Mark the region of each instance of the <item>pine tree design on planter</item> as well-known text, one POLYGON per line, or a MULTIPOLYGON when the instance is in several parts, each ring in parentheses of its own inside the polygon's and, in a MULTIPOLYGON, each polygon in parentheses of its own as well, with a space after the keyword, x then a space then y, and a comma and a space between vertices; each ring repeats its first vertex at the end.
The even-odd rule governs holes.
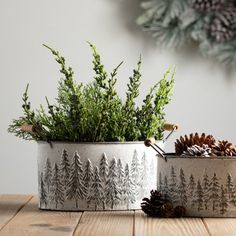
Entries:
POLYGON ((150 184, 152 187, 152 188, 156 188, 157 183, 155 177, 155 169, 154 160, 152 159, 150 164, 148 165, 150 166, 149 169, 149 176, 153 176, 152 177, 150 180, 149 178, 150 184))
POLYGON ((101 205, 103 205, 103 210, 105 209, 104 206, 105 206, 104 201, 104 193, 101 179, 99 175, 99 168, 96 166, 94 169, 94 171, 91 191, 88 197, 88 203, 90 204, 92 202, 94 203, 95 211, 101 205))
POLYGON ((169 195, 170 193, 173 197, 173 202, 174 202, 178 201, 177 192, 177 178, 174 167, 172 165, 171 170, 170 176, 169 187, 169 195))
POLYGON ((203 197, 204 207, 206 211, 208 209, 209 201, 209 188, 210 184, 209 182, 209 178, 207 174, 207 171, 206 168, 203 176, 203 191, 204 195, 203 197))
MULTIPOLYGON (((103 153, 103 154, 102 158, 100 162, 99 173, 101 180, 104 193, 105 192, 107 177, 108 177, 109 167, 108 160, 106 154, 107 153, 103 153)), ((103 210, 105 210, 106 206, 106 202, 104 199, 103 204, 103 210)), ((105 200, 105 195, 104 198, 105 200)))
POLYGON ((164 187, 162 176, 162 175, 161 171, 159 174, 158 185, 159 190, 163 193, 164 187))
POLYGON ((198 180, 196 189, 193 200, 194 201, 194 205, 197 207, 198 211, 204 210, 203 209, 203 190, 201 185, 200 180, 198 180))
POLYGON ((61 178, 57 164, 55 163, 53 170, 52 180, 51 195, 51 201, 55 204, 56 209, 60 203, 63 207, 64 199, 64 188, 62 181, 61 183, 61 178))
MULTIPOLYGON (((140 161, 137 151, 135 149, 132 162, 123 164, 120 158, 116 162, 116 158, 114 158, 109 162, 105 153, 103 154, 99 163, 97 164, 100 166, 93 165, 89 158, 82 162, 79 154, 76 150, 70 158, 66 149, 63 149, 61 153, 58 163, 51 163, 48 157, 45 161, 44 174, 42 173, 39 180, 40 185, 41 205, 47 206, 47 205, 52 204, 56 206, 54 208, 65 207, 67 201, 71 201, 74 202, 74 208, 80 208, 79 203, 82 202, 82 204, 86 203, 88 208, 97 210, 98 209, 114 209, 117 204, 119 204, 126 209, 130 209, 133 203, 135 203, 137 196, 137 190, 141 195, 141 191, 145 192, 148 188, 145 184, 151 187, 149 182, 150 177, 155 178, 154 173, 151 177, 151 172, 144 153, 140 161), (138 181, 136 185, 134 181, 138 181), (130 172, 132 168, 133 173, 130 172), (49 186, 49 191, 47 190, 49 186)), ((163 191, 168 191, 168 185, 166 177, 163 184, 163 191)))
MULTIPOLYGON (((189 182, 187 187, 188 189, 188 195, 189 199, 192 199, 194 197, 194 193, 196 186, 196 185, 193 175, 191 174, 189 178, 189 182)), ((192 206, 194 206, 194 203, 192 203, 192 206)))
POLYGON ((94 187, 92 187, 94 179, 92 178, 94 177, 93 174, 93 167, 90 160, 88 159, 85 165, 84 172, 83 180, 85 188, 87 189, 87 194, 85 198, 89 200, 87 200, 88 207, 89 209, 89 205, 91 201, 91 196, 90 196, 93 189, 92 188, 94 187))
POLYGON ((234 183, 233 185, 232 175, 228 173, 227 177, 226 186, 226 193, 228 196, 229 202, 235 205, 233 206, 236 206, 236 193, 234 183))
POLYGON ((122 189, 124 185, 124 180, 125 174, 121 160, 122 159, 118 159, 117 167, 117 171, 118 185, 120 189, 122 189))
POLYGON ((61 163, 60 164, 60 168, 62 179, 63 185, 65 189, 64 190, 66 191, 67 186, 70 175, 70 163, 68 158, 68 154, 66 150, 64 148, 62 155, 61 163))
POLYGON ((114 206, 119 203, 120 199, 121 192, 118 185, 117 165, 117 163, 115 158, 114 157, 110 164, 109 169, 108 176, 105 187, 106 199, 106 204, 110 204, 112 210, 113 208, 114 210, 114 206))
POLYGON ((49 159, 50 158, 47 158, 46 163, 45 169, 45 173, 44 180, 47 187, 47 191, 48 193, 50 192, 50 188, 52 179, 52 170, 51 163, 49 159))
POLYGON ((228 205, 229 205, 227 196, 223 187, 223 185, 221 185, 220 194, 219 204, 220 212, 222 215, 225 214, 226 210, 227 212, 228 205))
POLYGON ((229 211, 236 210, 235 200, 236 194, 235 185, 232 176, 229 172, 225 177, 225 179, 221 179, 217 177, 216 173, 213 174, 211 178, 209 178, 207 173, 207 169, 205 169, 202 176, 195 183, 195 178, 193 174, 189 172, 188 184, 186 184, 185 178, 187 177, 182 168, 179 169, 179 175, 177 178, 175 170, 171 165, 168 175, 164 175, 164 182, 163 179, 163 175, 161 171, 159 171, 159 185, 158 187, 162 186, 161 193, 171 199, 175 206, 180 205, 188 208, 195 212, 199 212, 200 216, 206 213, 213 214, 210 212, 215 212, 215 214, 224 215, 229 211), (177 183, 176 184, 178 190, 173 196, 173 183, 177 183), (172 191, 169 191, 170 187, 172 187, 172 191))
POLYGON ((39 184, 40 188, 40 192, 39 190, 40 194, 40 206, 44 205, 47 206, 47 194, 44 182, 43 172, 42 174, 41 172, 40 177, 40 186, 39 184))
POLYGON ((134 203, 135 199, 135 187, 130 176, 130 173, 128 164, 126 164, 125 169, 124 185, 123 196, 123 200, 127 207, 128 210, 130 205, 132 203, 134 203))
POLYGON ((102 160, 101 158, 100 165, 100 170, 99 170, 101 181, 105 183, 107 178, 109 169, 108 160, 106 154, 107 153, 103 153, 102 160))
POLYGON ((178 191, 179 201, 181 206, 186 206, 187 202, 187 197, 186 186, 186 182, 184 173, 182 167, 180 170, 180 173, 179 177, 180 179, 178 187, 178 191))
POLYGON ((169 192, 168 182, 168 178, 166 175, 164 178, 164 185, 163 189, 162 193, 163 191, 163 195, 164 197, 168 196, 169 192))
POLYGON ((80 160, 80 157, 76 151, 73 158, 73 159, 70 178, 68 183, 67 198, 71 200, 74 199, 75 201, 75 207, 78 208, 78 201, 79 199, 83 199, 86 197, 87 191, 86 187, 84 186, 83 179, 83 173, 82 164, 80 160))
POLYGON ((135 196, 137 197, 139 193, 139 188, 138 190, 139 185, 138 187, 140 176, 140 166, 138 158, 138 155, 136 150, 134 150, 133 159, 132 158, 131 169, 131 174, 132 180, 134 184, 135 188, 135 196))
POLYGON ((211 193, 209 197, 212 202, 212 210, 215 211, 217 209, 219 201, 219 194, 220 188, 217 176, 216 177, 216 173, 214 173, 214 174, 211 181, 210 185, 210 189, 209 189, 211 193))
POLYGON ((143 199, 144 196, 147 196, 149 193, 150 189, 146 188, 148 187, 148 176, 149 172, 147 162, 145 153, 144 153, 141 160, 140 171, 140 179, 139 183, 140 195, 143 199))

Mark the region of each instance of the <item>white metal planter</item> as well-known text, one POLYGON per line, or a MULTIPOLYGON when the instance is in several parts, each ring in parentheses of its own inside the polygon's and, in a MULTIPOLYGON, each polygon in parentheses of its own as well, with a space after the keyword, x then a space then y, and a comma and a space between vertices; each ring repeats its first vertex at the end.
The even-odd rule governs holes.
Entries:
POLYGON ((186 207, 187 216, 198 217, 236 217, 236 157, 222 157, 218 158, 204 157, 190 157, 168 156, 167 154, 167 162, 164 158, 158 157, 158 185, 163 194, 167 194, 175 205, 181 205, 186 207))
POLYGON ((153 150, 144 146, 143 142, 130 142, 120 143, 116 142, 96 143, 75 143, 53 142, 51 146, 45 142, 38 142, 38 165, 39 187, 39 208, 43 209, 58 210, 69 210, 73 211, 82 210, 116 210, 139 209, 143 197, 149 195, 151 189, 155 189, 157 185, 157 159, 153 150))

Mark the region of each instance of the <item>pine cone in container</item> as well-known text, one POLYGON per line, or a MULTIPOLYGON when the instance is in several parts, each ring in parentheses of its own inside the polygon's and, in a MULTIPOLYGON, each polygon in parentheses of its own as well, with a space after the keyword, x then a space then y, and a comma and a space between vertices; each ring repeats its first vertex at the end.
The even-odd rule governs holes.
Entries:
POLYGON ((215 155, 220 156, 236 156, 236 146, 229 142, 225 140, 221 140, 223 141, 218 141, 218 143, 212 147, 212 151, 215 155))
POLYGON ((211 135, 207 135, 204 133, 203 132, 200 136, 198 133, 193 134, 192 132, 189 136, 185 135, 184 137, 182 136, 178 139, 176 140, 175 145, 175 151, 177 155, 179 155, 183 154, 184 151, 187 151, 187 148, 196 145, 200 147, 203 147, 203 145, 208 145, 209 149, 210 148, 215 144, 215 140, 213 136, 211 135))
POLYGON ((202 147, 198 146, 199 145, 194 145, 190 147, 187 147, 187 150, 182 153, 181 156, 186 157, 190 156, 194 156, 209 157, 213 155, 212 153, 212 149, 208 147, 208 145, 207 144, 203 144, 202 147))

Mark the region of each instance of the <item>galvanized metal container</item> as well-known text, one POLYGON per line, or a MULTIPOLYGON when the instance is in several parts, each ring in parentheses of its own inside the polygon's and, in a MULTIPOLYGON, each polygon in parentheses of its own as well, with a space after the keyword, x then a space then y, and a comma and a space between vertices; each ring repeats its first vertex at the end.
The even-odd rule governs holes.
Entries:
POLYGON ((39 193, 39 208, 43 209, 72 211, 93 210, 117 210, 140 209, 140 204, 144 196, 148 196, 151 189, 155 189, 157 185, 157 159, 155 155, 155 151, 147 147, 141 142, 126 142, 122 143, 116 142, 88 143, 77 143, 53 142, 51 146, 48 142, 38 142, 38 159, 39 193))
POLYGON ((175 206, 180 205, 186 207, 187 216, 196 217, 236 217, 236 157, 185 157, 166 155, 166 159, 158 156, 158 188, 172 200, 175 206))

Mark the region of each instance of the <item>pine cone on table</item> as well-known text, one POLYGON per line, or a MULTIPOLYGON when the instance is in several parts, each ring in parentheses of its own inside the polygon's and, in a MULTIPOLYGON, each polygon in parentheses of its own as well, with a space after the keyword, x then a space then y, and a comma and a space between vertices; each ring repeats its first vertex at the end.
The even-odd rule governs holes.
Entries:
POLYGON ((229 142, 225 140, 221 140, 223 141, 218 141, 218 143, 212 147, 212 151, 215 155, 220 156, 236 156, 236 146, 229 142))
POLYGON ((209 28, 209 33, 212 38, 217 42, 222 43, 234 39, 236 35, 236 7, 229 7, 227 8, 215 15, 215 16, 213 19, 209 28))
POLYGON ((193 9, 195 9, 197 11, 204 13, 215 11, 218 11, 223 8, 223 0, 194 0, 192 5, 193 9))
POLYGON ((185 150, 186 152, 188 147, 192 147, 193 145, 197 145, 201 147, 204 145, 208 145, 209 149, 210 148, 215 144, 215 140, 213 136, 211 135, 207 135, 204 133, 203 132, 200 136, 198 133, 193 134, 192 132, 189 136, 186 135, 183 137, 184 136, 180 136, 180 138, 176 140, 175 145, 175 151, 177 155, 181 155, 185 150))
POLYGON ((145 213, 150 216, 153 217, 172 217, 174 213, 174 209, 172 204, 168 199, 163 197, 160 191, 156 190, 153 190, 149 193, 151 193, 150 199, 148 198, 144 198, 142 204, 141 202, 141 207, 144 212, 145 213))
POLYGON ((186 214, 186 208, 182 206, 176 206, 174 209, 174 216, 177 217, 184 217, 186 214))

